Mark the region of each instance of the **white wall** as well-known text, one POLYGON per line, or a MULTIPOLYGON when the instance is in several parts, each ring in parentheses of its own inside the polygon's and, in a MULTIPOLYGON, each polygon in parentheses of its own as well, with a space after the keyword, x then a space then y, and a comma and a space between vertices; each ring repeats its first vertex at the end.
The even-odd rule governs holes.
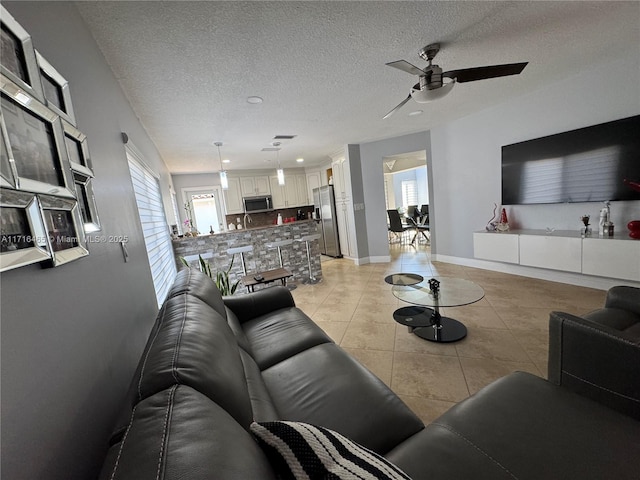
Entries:
MULTIPOLYGON (((640 114, 640 68, 638 54, 627 59, 584 69, 584 73, 519 98, 431 130, 434 185, 434 207, 440 220, 434 233, 437 243, 437 255, 473 258, 472 232, 483 229, 491 216, 494 202, 500 205, 501 193, 501 146, 508 144, 640 114)), ((586 213, 597 219, 601 203, 583 203, 579 204, 514 206, 507 208, 510 223, 521 228, 534 228, 579 229, 579 217, 586 213)), ((640 202, 614 202, 612 206, 612 218, 620 231, 633 216, 640 217, 640 202)))
MULTIPOLYGON (((426 148, 432 236, 431 249, 433 254, 467 258, 473 258, 472 232, 482 230, 491 217, 494 203, 501 204, 501 146, 517 142, 640 114, 640 58, 632 51, 628 58, 592 67, 587 65, 583 73, 514 100, 438 127, 430 131, 368 143, 361 145, 362 168, 367 214, 368 258, 385 258, 389 252, 385 234, 386 226, 379 212, 384 205, 382 169, 378 167, 384 156, 426 148)), ((560 205, 532 205, 508 207, 509 220, 515 227, 541 229, 552 227, 558 229, 579 229, 581 215, 587 213, 596 219, 601 205, 597 203, 560 205)), ((640 202, 613 202, 611 216, 619 232, 630 219, 640 217, 640 202)))
POLYGON ((96 479, 116 417, 122 412, 124 396, 157 313, 157 305, 125 153, 120 132, 126 132, 154 170, 160 174, 165 206, 170 205, 168 171, 130 106, 73 4, 65 2, 3 2, 4 6, 32 36, 34 44, 48 61, 68 80, 79 129, 87 135, 95 176, 93 186, 103 235, 129 235, 130 262, 125 264, 119 243, 91 243, 89 256, 57 268, 41 269, 37 264, 2 273, 1 303, 2 307, 2 409, 1 414, 2 478, 13 479, 96 479))

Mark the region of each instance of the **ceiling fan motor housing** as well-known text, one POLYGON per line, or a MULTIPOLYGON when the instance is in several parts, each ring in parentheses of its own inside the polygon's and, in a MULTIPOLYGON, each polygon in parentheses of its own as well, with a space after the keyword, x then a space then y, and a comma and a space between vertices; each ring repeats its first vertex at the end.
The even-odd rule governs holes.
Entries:
POLYGON ((419 77, 420 83, 420 90, 424 90, 427 89, 431 90, 441 88, 443 84, 442 79, 442 69, 437 65, 431 65, 425 75, 419 77))

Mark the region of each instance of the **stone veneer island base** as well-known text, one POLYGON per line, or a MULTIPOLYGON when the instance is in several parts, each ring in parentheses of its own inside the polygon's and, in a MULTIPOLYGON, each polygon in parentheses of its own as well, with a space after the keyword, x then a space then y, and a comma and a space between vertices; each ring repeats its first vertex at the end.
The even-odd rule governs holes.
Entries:
MULTIPOLYGON (((178 238, 172 242, 178 268, 184 266, 179 258, 206 254, 214 271, 227 270, 233 256, 226 252, 230 248, 253 245, 253 251, 244 254, 247 274, 256 273, 280 267, 277 249, 266 247, 269 243, 283 240, 292 239, 294 243, 281 248, 284 267, 294 275, 287 283, 309 279, 309 272, 305 242, 295 241, 301 238, 318 233, 316 220, 303 220, 290 223, 247 229, 227 231, 210 235, 178 238)), ((315 240, 310 242, 311 270, 314 277, 322 278, 319 241, 315 240)), ((234 282, 243 276, 240 254, 236 254, 230 278, 234 282)), ((241 284, 237 293, 247 292, 241 284)), ((191 266, 197 266, 197 259, 190 262, 191 266)))

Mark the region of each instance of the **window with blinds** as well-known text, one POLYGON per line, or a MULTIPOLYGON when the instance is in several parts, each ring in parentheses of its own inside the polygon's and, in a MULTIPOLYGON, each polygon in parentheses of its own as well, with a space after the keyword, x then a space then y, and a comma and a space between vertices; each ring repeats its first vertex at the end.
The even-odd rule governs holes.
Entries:
POLYGON ((411 205, 417 205, 418 203, 417 184, 416 180, 406 180, 401 182, 402 198, 403 203, 403 207, 406 208, 411 205))
POLYGON ((165 216, 158 179, 128 148, 127 155, 139 215, 143 232, 150 267, 158 304, 159 307, 163 302, 176 275, 176 269, 167 222, 165 216))

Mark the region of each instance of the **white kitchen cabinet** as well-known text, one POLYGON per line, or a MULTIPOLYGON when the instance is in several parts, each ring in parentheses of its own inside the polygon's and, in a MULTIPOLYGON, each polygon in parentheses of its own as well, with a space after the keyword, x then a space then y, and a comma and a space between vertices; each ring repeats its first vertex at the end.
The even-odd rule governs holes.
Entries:
POLYGON ((474 232, 473 236, 474 248, 474 256, 477 258, 508 263, 519 263, 519 236, 508 233, 494 233, 474 232))
POLYGON ((246 197, 253 196, 269 195, 271 193, 269 176, 241 176, 240 179, 240 183, 242 195, 246 197))
POLYGON ((309 193, 307 185, 307 176, 304 174, 294 174, 295 179, 297 198, 297 206, 305 206, 313 204, 313 200, 309 201, 309 193))
POLYGON ((278 185, 277 175, 269 178, 273 205, 273 209, 294 208, 306 205, 307 200, 306 177, 304 174, 289 174, 285 176, 285 186, 278 185), (301 190, 301 185, 305 187, 301 190))
POLYGON ((606 238, 597 238, 593 237, 583 239, 582 273, 592 275, 636 281, 640 281, 640 241, 606 238))
POLYGON ((277 176, 273 176, 269 178, 270 182, 270 186, 273 205, 273 209, 282 209, 286 208, 286 195, 284 186, 279 185, 278 182, 277 176))
POLYGON ((314 204, 313 189, 321 187, 321 172, 311 172, 306 174, 309 206, 314 204))
POLYGON ((340 247, 342 255, 349 258, 354 258, 357 256, 356 243, 356 237, 354 229, 353 208, 353 203, 349 200, 345 201, 336 201, 336 211, 339 239, 340 247))
POLYGON ((336 200, 351 200, 351 184, 349 166, 349 162, 343 157, 338 158, 334 158, 331 164, 334 190, 336 200))
POLYGON ((228 177, 229 189, 223 190, 224 194, 225 206, 226 214, 235 214, 244 212, 244 207, 242 199, 242 194, 240 182, 240 179, 236 177, 228 177))

